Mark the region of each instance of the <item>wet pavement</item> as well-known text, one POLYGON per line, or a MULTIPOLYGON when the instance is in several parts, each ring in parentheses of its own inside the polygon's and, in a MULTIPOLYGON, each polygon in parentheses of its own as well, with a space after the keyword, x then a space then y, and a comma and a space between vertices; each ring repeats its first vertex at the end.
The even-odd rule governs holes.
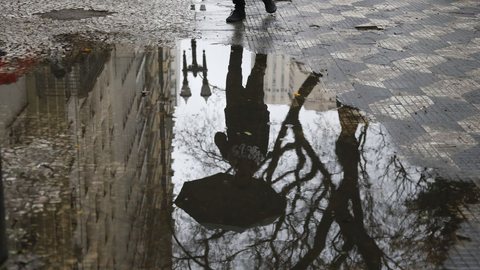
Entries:
MULTIPOLYGON (((480 269, 479 134, 480 9, 476 0, 449 1, 422 0, 388 1, 369 0, 277 1, 278 11, 273 15, 265 14, 263 3, 247 1, 247 19, 241 24, 224 23, 232 5, 227 1, 143 1, 133 5, 128 1, 43 1, 3 4, 0 14, 0 132, 4 213, 6 226, 0 221, 0 243, 4 234, 8 241, 8 269, 209 269, 480 269)), ((5 253, 5 244, 0 245, 0 261, 5 253)))
POLYGON ((434 170, 412 163, 398 155, 398 147, 382 123, 368 117, 363 111, 341 103, 324 87, 330 76, 313 71, 287 54, 256 54, 238 45, 226 46, 200 40, 181 40, 173 47, 114 45, 84 41, 76 43, 68 57, 37 62, 14 82, 1 85, 2 165, 6 228, 10 258, 6 265, 10 269, 189 269, 324 269, 437 269, 447 264, 454 246, 460 243, 479 243, 472 237, 477 231, 465 234, 463 230, 476 218, 463 215, 479 205, 480 191, 473 183, 445 179, 434 170), (187 189, 192 180, 197 186, 187 189))

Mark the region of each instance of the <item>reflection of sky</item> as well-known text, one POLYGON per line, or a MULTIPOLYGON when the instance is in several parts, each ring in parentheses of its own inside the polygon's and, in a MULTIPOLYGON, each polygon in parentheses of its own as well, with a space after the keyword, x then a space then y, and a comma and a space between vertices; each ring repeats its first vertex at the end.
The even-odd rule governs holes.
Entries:
MULTIPOLYGON (((404 236, 421 239, 424 228, 411 227, 417 216, 408 213, 404 205, 405 201, 416 194, 415 185, 406 182, 404 186, 398 181, 394 181, 395 171, 388 166, 395 151, 389 140, 381 131, 382 125, 373 123, 369 125, 365 147, 366 170, 368 174, 368 180, 361 181, 360 195, 365 207, 370 203, 370 208, 365 211, 365 221, 367 229, 373 237, 377 237, 376 241, 380 248, 388 253, 393 259, 401 261, 416 252, 407 252, 413 246, 397 247, 393 246, 388 237, 402 232, 404 236), (401 194, 396 192, 399 186, 407 190, 401 194)), ((222 170, 204 166, 204 161, 210 159, 205 155, 199 155, 204 158, 194 159, 184 151, 194 143, 192 138, 181 141, 177 139, 180 133, 191 130, 205 141, 206 148, 218 151, 213 141, 213 135, 218 130, 222 130, 225 126, 223 112, 224 104, 220 95, 212 107, 203 108, 205 113, 189 119, 182 119, 177 115, 175 128, 176 136, 174 140, 174 165, 175 175, 172 180, 175 185, 174 197, 178 194, 184 181, 205 177, 222 170), (207 130, 201 125, 207 125, 207 130)), ((300 119, 306 137, 321 160, 333 175, 334 183, 339 184, 343 174, 335 153, 335 143, 340 132, 340 125, 337 111, 318 112, 301 110, 300 119)), ((225 237, 211 243, 210 259, 215 267, 215 262, 251 245, 259 239, 268 239, 275 229, 274 224, 258 228, 254 228, 239 234, 229 233, 225 237)), ((203 254, 203 246, 195 242, 209 237, 214 232, 206 230, 181 209, 176 208, 173 214, 177 236, 180 242, 185 244, 193 254, 203 254)), ((270 117, 270 152, 283 121, 289 109, 288 105, 269 105, 270 117)), ((290 151, 281 160, 274 178, 295 167, 298 161, 294 153, 290 151)), ((232 267, 242 269, 253 269, 250 259, 253 254, 245 252, 235 258, 232 267)), ((302 196, 307 198, 313 195, 322 178, 318 175, 302 187, 302 196)), ((300 223, 298 228, 301 232, 301 221, 309 207, 309 200, 300 200, 297 204, 296 214, 300 223)), ((292 235, 285 227, 280 232, 276 240, 290 242, 292 235)), ((329 262, 335 255, 335 251, 330 249, 327 242, 327 248, 321 256, 329 262)), ((416 168, 404 164, 410 177, 418 179, 419 173, 416 168)), ((278 191, 285 183, 293 181, 292 177, 287 177, 273 187, 278 191)), ((328 241, 332 240, 337 229, 333 225, 328 241)), ((293 138, 290 133, 284 142, 291 142, 293 138)), ((425 261, 423 255, 419 253, 418 261, 425 261)), ((303 251, 297 250, 294 257, 300 256, 303 251)), ((317 218, 321 220, 321 212, 316 212, 317 218)), ((319 205, 325 208, 327 201, 319 205)), ((311 227, 312 233, 316 227, 311 227)), ((291 200, 293 195, 287 196, 291 200)))
MULTIPOLYGON (((382 130, 382 126, 377 123, 368 123, 367 133, 361 165, 365 167, 366 175, 361 176, 359 190, 365 212, 365 221, 368 232, 373 237, 391 236, 400 233, 412 238, 421 237, 423 228, 411 227, 417 216, 408 213, 404 204, 406 199, 412 198, 418 191, 413 183, 394 180, 398 175, 395 167, 391 165, 395 150, 390 140, 382 130), (397 192, 400 185, 404 192, 397 192)), ((205 177, 214 173, 226 171, 229 167, 227 163, 215 158, 221 156, 213 140, 215 132, 225 130, 225 91, 216 89, 206 103, 200 95, 201 78, 188 75, 193 94, 186 105, 181 97, 175 112, 173 164, 174 175, 172 179, 174 186, 174 197, 178 194, 184 182, 205 177)), ((299 116, 305 136, 320 159, 332 175, 333 182, 338 185, 344 176, 335 153, 335 145, 341 130, 338 112, 334 110, 323 112, 302 109, 299 116)), ((268 225, 263 227, 251 229, 239 234, 232 233, 212 243, 211 249, 212 263, 252 244, 252 241, 268 237, 274 231, 274 225, 268 225)), ((194 254, 202 254, 203 245, 194 243, 213 234, 203 228, 181 209, 175 208, 173 215, 178 239, 181 243, 185 243, 194 254)), ((229 57, 229 46, 206 46, 208 60, 208 65, 210 83, 224 89, 229 57)), ((290 104, 280 105, 268 104, 270 119, 269 152, 271 151, 282 124, 290 108, 290 104)), ((309 207, 309 196, 314 196, 315 191, 322 182, 322 177, 319 175, 302 186, 302 195, 307 199, 299 201, 293 215, 302 220, 309 207)), ((386 238, 376 240, 379 247, 395 259, 402 260, 405 255, 423 257, 415 252, 415 247, 411 246, 397 248, 386 238)), ((273 178, 277 177, 289 170, 295 169, 298 160, 294 152, 290 151, 282 157, 273 178)), ((249 257, 253 254, 247 253, 236 257, 233 267, 250 269, 249 257)), ((409 178, 418 179, 420 175, 419 169, 404 163, 403 165, 409 178)), ((244 50, 244 60, 248 61, 243 66, 244 82, 250 73, 251 54, 244 50)), ((282 228, 276 240, 289 240, 290 234, 287 228, 282 228)), ((284 184, 293 181, 293 177, 289 176, 273 186, 278 192, 284 184)), ((322 253, 323 259, 331 260, 336 251, 328 248, 322 253)), ((294 141, 291 129, 282 144, 294 141)), ((198 43, 199 65, 201 62, 201 51, 205 45, 198 43)), ((181 48, 190 47, 190 41, 184 41, 181 48)), ((360 134, 360 129, 366 126, 361 123, 357 131, 357 139, 360 134)), ((333 225, 329 238, 338 229, 333 225)), ((327 200, 319 204, 326 208, 327 200)), ((317 218, 321 219, 321 212, 316 212, 317 218)), ((288 199, 292 199, 293 194, 287 194, 288 199)), ((294 251, 299 256, 302 251, 294 251)), ((177 86, 177 94, 181 86, 177 86)), ((177 75, 182 73, 177 69, 177 75)), ((311 166, 307 163, 307 170, 311 166)))

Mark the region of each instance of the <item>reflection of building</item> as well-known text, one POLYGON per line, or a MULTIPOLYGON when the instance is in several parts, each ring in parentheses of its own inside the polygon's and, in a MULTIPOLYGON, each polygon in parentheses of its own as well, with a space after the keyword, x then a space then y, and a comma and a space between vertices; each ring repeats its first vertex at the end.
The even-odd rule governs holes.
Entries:
MULTIPOLYGON (((118 46, 112 49, 96 49, 87 50, 68 65, 43 65, 13 85, 16 89, 0 92, 9 96, 5 107, 9 114, 4 114, 1 110, 2 127, 9 127, 5 134, 11 137, 12 147, 25 144, 24 149, 33 139, 61 150, 61 155, 51 152, 52 160, 34 160, 35 164, 44 164, 56 172, 51 179, 24 179, 20 175, 18 183, 34 184, 46 190, 60 194, 58 201, 48 203, 48 210, 33 213, 29 218, 18 217, 17 227, 25 228, 34 238, 24 250, 40 256, 48 268, 85 269, 161 269, 170 267, 172 254, 171 231, 171 205, 172 195, 170 158, 172 134, 172 112, 175 101, 175 60, 169 49, 152 48, 145 50, 134 50, 129 47, 118 46)), ((28 187, 31 194, 22 194, 22 200, 38 196, 38 191, 28 187)))
MULTIPOLYGON (((71 203, 70 198, 67 194, 70 190, 69 170, 74 157, 71 151, 71 140, 69 136, 68 105, 78 93, 88 94, 88 87, 81 84, 101 72, 107 55, 105 50, 101 50, 73 58, 68 67, 69 72, 54 72, 55 67, 41 64, 32 72, 19 79, 16 83, 0 86, 0 95, 7 109, 0 112, 0 119, 2 119, 2 146, 8 148, 9 170, 9 177, 17 179, 6 187, 7 205, 10 221, 15 220, 14 224, 8 224, 11 230, 22 235, 9 246, 11 250, 18 246, 22 246, 21 254, 38 256, 44 258, 44 263, 56 268, 72 266, 74 255, 71 247, 73 246, 74 214, 69 210, 71 203), (11 169, 11 162, 15 164, 11 169)), ((12 256, 8 263, 16 264, 17 256, 12 256)))
POLYGON ((78 109, 68 114, 77 120, 75 127, 78 149, 78 170, 72 174, 72 179, 78 177, 79 191, 76 208, 86 211, 79 219, 76 235, 77 244, 82 250, 81 265, 90 268, 117 268, 134 269, 145 268, 156 269, 171 265, 171 253, 170 214, 171 195, 170 174, 171 116, 174 99, 174 90, 171 73, 172 60, 169 50, 134 51, 126 47, 118 46, 113 49, 110 60, 106 64, 91 92, 87 97, 78 100, 78 109))
MULTIPOLYGON (((294 77, 290 76, 294 73, 294 66, 291 62, 290 57, 283 55, 269 55, 267 58, 267 68, 265 73, 264 86, 265 98, 265 102, 269 104, 290 104, 291 93, 296 90, 294 90, 294 77)), ((252 63, 256 59, 252 56, 252 63)))
POLYGON ((21 77, 17 82, 11 84, 5 85, 0 85, 0 143, 6 140, 9 135, 10 128, 16 118, 22 111, 27 104, 27 98, 25 77, 21 77))
MULTIPOLYGON (((283 55, 269 55, 267 63, 267 70, 266 70, 264 87, 265 93, 265 102, 269 104, 290 104, 294 92, 297 91, 304 81, 308 76, 308 72, 304 70, 301 64, 294 61, 291 57, 283 55)), ((328 92, 322 86, 322 81, 312 90, 304 105, 306 109, 320 111, 324 111, 332 109, 336 107, 334 93, 328 92)))

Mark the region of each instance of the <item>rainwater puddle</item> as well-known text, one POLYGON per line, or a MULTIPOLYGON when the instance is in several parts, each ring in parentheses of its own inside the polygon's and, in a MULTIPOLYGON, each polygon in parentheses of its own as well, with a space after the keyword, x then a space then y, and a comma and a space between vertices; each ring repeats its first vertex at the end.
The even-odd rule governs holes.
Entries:
POLYGON ((111 12, 100 10, 72 9, 63 9, 59 10, 53 10, 48 12, 42 13, 37 13, 33 15, 38 15, 43 18, 47 18, 57 20, 62 20, 66 21, 71 20, 78 20, 90 18, 95 17, 103 17, 114 14, 114 12, 111 12))
POLYGON ((238 46, 212 45, 193 40, 183 40, 174 48, 115 46, 81 46, 73 50, 69 57, 38 64, 32 70, 12 75, 0 85, 0 132, 6 226, 0 228, 8 239, 10 258, 7 265, 13 269, 90 268, 109 269, 306 269, 409 269, 434 268, 442 264, 450 247, 457 239, 455 232, 463 220, 456 209, 468 203, 478 202, 478 192, 473 185, 450 182, 432 177, 428 169, 409 164, 397 156, 394 145, 381 124, 371 121, 359 110, 337 103, 334 95, 323 89, 323 77, 285 55, 256 55, 238 46))

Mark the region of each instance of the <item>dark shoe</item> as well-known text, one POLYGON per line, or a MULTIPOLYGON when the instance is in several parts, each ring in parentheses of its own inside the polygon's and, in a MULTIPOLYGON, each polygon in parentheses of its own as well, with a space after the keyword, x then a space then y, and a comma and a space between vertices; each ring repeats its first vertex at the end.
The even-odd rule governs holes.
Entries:
POLYGON ((274 0, 263 0, 265 6, 265 10, 269 13, 273 13, 276 12, 277 8, 275 3, 274 0))
POLYGON ((229 23, 238 22, 244 20, 246 16, 245 13, 244 9, 235 8, 231 13, 229 17, 227 17, 226 22, 229 23))

